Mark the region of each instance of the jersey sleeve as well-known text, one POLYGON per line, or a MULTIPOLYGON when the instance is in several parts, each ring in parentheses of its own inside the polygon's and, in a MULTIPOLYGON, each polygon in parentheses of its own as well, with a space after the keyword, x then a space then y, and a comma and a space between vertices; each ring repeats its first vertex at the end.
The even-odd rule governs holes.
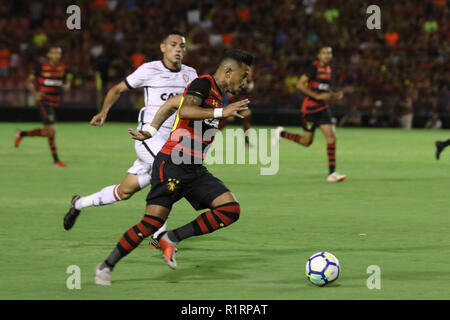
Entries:
POLYGON ((144 65, 142 65, 139 67, 132 73, 124 79, 124 81, 128 88, 131 89, 140 87, 144 86, 144 83, 148 80, 149 76, 149 72, 148 71, 144 65))
POLYGON ((202 99, 202 102, 207 99, 210 93, 211 87, 211 82, 206 78, 196 78, 188 87, 186 93, 186 95, 192 95, 202 99))
POLYGON ((306 68, 306 69, 303 74, 307 76, 310 79, 314 78, 316 75, 317 71, 317 67, 315 65, 311 64, 306 68))

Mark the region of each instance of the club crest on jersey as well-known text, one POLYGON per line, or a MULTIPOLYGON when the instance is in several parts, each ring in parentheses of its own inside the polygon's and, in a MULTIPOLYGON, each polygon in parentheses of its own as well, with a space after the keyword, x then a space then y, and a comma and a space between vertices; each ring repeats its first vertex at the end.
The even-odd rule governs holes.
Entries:
POLYGON ((311 130, 313 126, 313 122, 307 122, 307 124, 306 125, 308 130, 311 130))
POLYGON ((179 183, 180 181, 178 180, 169 178, 168 180, 168 184, 167 184, 169 192, 170 191, 174 191, 179 183))
POLYGON ((214 107, 219 107, 219 102, 217 100, 213 99, 212 102, 211 102, 214 107))
POLYGON ((183 74, 183 78, 186 83, 188 83, 189 79, 189 76, 187 74, 183 74))

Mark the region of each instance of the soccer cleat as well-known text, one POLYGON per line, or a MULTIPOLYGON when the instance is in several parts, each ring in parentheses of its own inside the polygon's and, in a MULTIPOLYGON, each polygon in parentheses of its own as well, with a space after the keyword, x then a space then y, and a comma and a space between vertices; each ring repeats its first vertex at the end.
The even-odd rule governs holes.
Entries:
POLYGON ((54 161, 54 166, 57 167, 65 167, 68 165, 60 161, 56 161, 55 163, 54 161))
POLYGON ((160 243, 163 257, 168 265, 171 269, 175 269, 177 268, 177 264, 175 258, 176 248, 176 244, 169 239, 166 231, 160 239, 160 243))
POLYGON ((336 172, 334 172, 328 176, 327 181, 327 182, 331 183, 336 182, 341 182, 345 180, 346 179, 346 175, 340 174, 336 172))
POLYGON ((284 130, 284 127, 280 126, 275 129, 275 134, 272 139, 272 146, 276 146, 278 145, 280 140, 281 140, 281 132, 285 131, 284 130))
POLYGON ((160 250, 161 250, 161 248, 160 241, 158 239, 151 237, 150 238, 149 242, 149 246, 151 249, 160 250))
POLYGON ((441 159, 440 158, 440 155, 443 150, 445 147, 446 146, 444 142, 442 141, 436 141, 435 143, 436 147, 436 151, 435 155, 437 160, 441 159))
POLYGON ((16 135, 14 143, 14 147, 18 148, 22 138, 21 134, 21 130, 18 129, 16 132, 16 135))
POLYGON ((72 197, 70 204, 70 208, 66 215, 64 217, 64 229, 66 230, 70 230, 73 226, 81 211, 76 209, 75 206, 75 202, 82 197, 80 195, 76 195, 72 197))
POLYGON ((111 281, 112 273, 111 269, 109 267, 105 267, 102 269, 100 269, 100 268, 103 263, 99 263, 101 264, 98 264, 95 270, 95 284, 107 286, 105 285, 111 285, 111 281))

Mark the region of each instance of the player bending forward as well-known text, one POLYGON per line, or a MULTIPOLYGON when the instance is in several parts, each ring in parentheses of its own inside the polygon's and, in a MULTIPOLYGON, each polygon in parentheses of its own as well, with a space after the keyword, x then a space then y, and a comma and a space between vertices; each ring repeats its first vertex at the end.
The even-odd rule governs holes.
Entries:
POLYGON ((336 165, 336 138, 332 121, 332 115, 328 105, 328 101, 333 99, 340 100, 343 96, 343 92, 330 92, 331 67, 330 63, 332 59, 332 51, 331 47, 322 47, 318 54, 318 60, 314 61, 298 81, 297 88, 306 95, 302 105, 302 125, 305 132, 301 135, 285 131, 283 127, 277 127, 272 144, 277 145, 282 137, 307 147, 312 144, 316 127, 318 126, 324 135, 327 143, 327 149, 329 172, 327 179, 328 182, 338 182, 346 180, 346 176, 335 171, 336 165))
MULTIPOLYGON (((101 112, 93 117, 91 121, 92 125, 103 126, 109 110, 118 99, 121 93, 130 89, 141 87, 145 87, 145 105, 140 111, 138 118, 138 130, 148 130, 155 114, 168 98, 182 93, 188 84, 197 77, 196 70, 181 63, 186 51, 184 34, 178 31, 171 31, 166 34, 160 46, 163 56, 162 60, 145 63, 123 81, 110 89, 106 96, 101 112)), ((121 183, 105 187, 98 192, 84 197, 77 195, 72 198, 70 208, 64 219, 64 227, 67 231, 72 228, 82 209, 92 206, 102 206, 129 199, 135 193, 149 185, 153 162, 156 155, 167 140, 174 122, 175 115, 167 119, 151 140, 135 141, 135 150, 138 157, 132 167, 128 169, 128 173, 121 183)), ((158 241, 153 241, 153 247, 159 247, 158 241)))
MULTIPOLYGON (((232 116, 243 117, 238 113, 247 110, 248 99, 239 101, 222 108, 222 95, 226 92, 236 94, 246 87, 249 68, 253 62, 253 56, 241 50, 231 50, 226 53, 214 75, 205 75, 197 78, 185 90, 170 137, 156 157, 154 163, 151 178, 151 189, 146 199, 147 203, 145 214, 141 221, 126 231, 106 260, 96 266, 95 283, 102 285, 110 285, 112 270, 119 261, 137 247, 143 240, 158 230, 165 222, 174 203, 185 197, 196 210, 210 208, 190 223, 173 230, 163 232, 159 237, 163 256, 170 268, 175 269, 177 265, 175 258, 176 247, 179 242, 193 236, 203 235, 228 226, 238 220, 240 215, 240 206, 235 197, 222 181, 212 175, 202 163, 205 155, 218 129, 219 118, 232 116)), ((151 136, 150 132, 129 130, 135 139, 142 140, 151 136)))

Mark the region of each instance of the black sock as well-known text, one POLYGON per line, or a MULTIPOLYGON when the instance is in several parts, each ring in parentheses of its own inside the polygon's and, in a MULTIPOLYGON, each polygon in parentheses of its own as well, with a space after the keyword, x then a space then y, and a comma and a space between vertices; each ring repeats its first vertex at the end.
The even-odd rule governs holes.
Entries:
POLYGON ((281 131, 280 135, 281 137, 285 137, 286 131, 281 131))

